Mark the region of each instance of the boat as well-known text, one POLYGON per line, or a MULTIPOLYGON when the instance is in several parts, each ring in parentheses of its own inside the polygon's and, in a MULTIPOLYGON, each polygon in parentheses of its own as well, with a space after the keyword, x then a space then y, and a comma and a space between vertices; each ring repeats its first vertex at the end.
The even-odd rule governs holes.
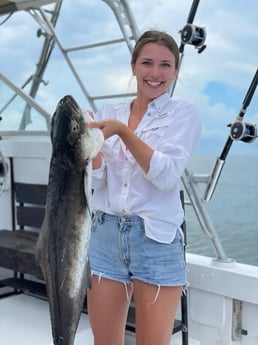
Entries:
MULTIPOLYGON (((37 37, 43 43, 35 73, 20 87, 0 70, 0 82, 11 91, 9 101, 0 105, 3 121, 6 113, 13 112, 14 128, 1 130, 0 149, 0 229, 15 229, 14 184, 22 184, 47 185, 51 148, 49 135, 51 111, 59 99, 55 99, 44 106, 44 95, 37 99, 38 91, 41 84, 47 84, 45 77, 49 66, 51 72, 57 66, 50 63, 57 53, 63 58, 55 77, 59 83, 67 83, 62 77, 62 70, 65 64, 69 69, 72 82, 70 87, 78 96, 79 101, 96 111, 102 102, 133 97, 135 91, 109 94, 103 80, 97 79, 99 88, 89 92, 89 81, 94 74, 93 70, 88 79, 80 68, 81 59, 85 58, 84 51, 89 60, 94 59, 95 50, 102 49, 112 53, 113 47, 121 47, 121 56, 128 57, 139 34, 137 22, 127 0, 102 0, 101 11, 106 11, 107 18, 112 18, 114 25, 109 28, 109 32, 119 32, 120 36, 114 35, 106 40, 100 40, 96 33, 96 41, 67 48, 59 35, 59 27, 62 23, 62 7, 67 0, 0 0, 0 18, 4 18, 0 31, 10 16, 14 20, 21 12, 25 12, 29 19, 36 23, 37 37), (18 102, 20 113, 11 108, 14 102, 18 102), (75 53, 79 54, 75 64, 73 58, 75 53), (24 90, 31 84, 29 92, 24 90)), ((199 222, 200 228, 206 235, 214 251, 214 257, 195 254, 186 251, 186 260, 188 276, 187 298, 186 302, 187 324, 173 335, 171 345, 258 345, 258 266, 240 263, 226 255, 215 225, 207 210, 206 203, 211 201, 219 181, 226 158, 234 141, 239 140, 251 143, 258 137, 255 124, 244 121, 245 112, 251 101, 257 85, 258 73, 256 69, 246 93, 238 115, 232 122, 227 140, 211 171, 205 174, 197 174, 187 168, 182 178, 186 209, 186 219, 188 206, 193 209, 199 222)), ((25 278, 13 269, 4 267, 0 261, 0 345, 51 345, 52 341, 47 299, 40 293, 5 284, 7 279, 25 278)), ((185 25, 180 31, 181 42, 180 51, 182 64, 186 46, 190 45, 201 54, 206 49, 206 28, 193 23, 200 1, 193 0, 185 25)), ((87 313, 83 311, 74 345, 94 344, 87 313)), ((128 327, 126 331, 126 345, 136 344, 133 327, 128 327)), ((30 281, 41 284, 41 280, 29 274, 24 277, 30 281)), ((181 302, 177 314, 177 319, 182 320, 181 302)), ((177 80, 170 90, 172 96, 177 84, 177 80)), ((100 63, 105 57, 104 52, 100 63)), ((129 75, 124 78, 129 80, 129 75)))

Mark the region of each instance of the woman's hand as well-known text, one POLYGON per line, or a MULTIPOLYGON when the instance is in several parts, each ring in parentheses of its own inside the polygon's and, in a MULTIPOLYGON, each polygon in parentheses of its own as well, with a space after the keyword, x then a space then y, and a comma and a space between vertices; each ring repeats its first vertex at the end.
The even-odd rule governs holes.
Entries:
POLYGON ((104 119, 106 120, 96 121, 92 121, 86 122, 86 126, 89 128, 98 128, 102 130, 103 132, 104 138, 106 139, 114 135, 120 135, 122 131, 127 130, 128 130, 128 127, 123 123, 122 122, 115 119, 104 119))
MULTIPOLYGON (((86 126, 89 128, 97 128, 101 130, 102 130, 105 139, 106 139, 116 134, 118 135, 122 132, 122 128, 123 128, 128 131, 128 127, 126 125, 119 121, 114 119, 107 119, 99 121, 92 120, 94 121, 86 121, 86 126)), ((102 154, 99 152, 96 157, 92 160, 92 166, 94 170, 100 168, 102 163, 102 154)), ((94 114, 90 114, 92 118, 94 114)))
POLYGON ((106 120, 87 122, 86 125, 90 128, 97 128, 102 129, 105 140, 106 139, 114 135, 118 135, 122 140, 127 148, 134 157, 138 164, 141 166, 145 173, 147 173, 149 169, 150 165, 150 161, 153 154, 154 150, 146 144, 139 138, 137 137, 131 129, 122 122, 115 119, 104 119, 106 120))

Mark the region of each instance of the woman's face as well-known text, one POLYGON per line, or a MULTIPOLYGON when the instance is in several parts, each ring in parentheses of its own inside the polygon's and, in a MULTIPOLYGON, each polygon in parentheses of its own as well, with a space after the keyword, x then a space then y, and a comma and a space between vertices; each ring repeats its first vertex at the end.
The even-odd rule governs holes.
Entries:
POLYGON ((133 73, 136 77, 137 83, 137 90, 138 96, 142 96, 149 99, 153 99, 157 97, 166 92, 171 83, 175 77, 177 72, 175 68, 175 58, 171 51, 165 46, 155 43, 146 43, 142 48, 139 54, 135 64, 132 65, 132 69, 133 73))

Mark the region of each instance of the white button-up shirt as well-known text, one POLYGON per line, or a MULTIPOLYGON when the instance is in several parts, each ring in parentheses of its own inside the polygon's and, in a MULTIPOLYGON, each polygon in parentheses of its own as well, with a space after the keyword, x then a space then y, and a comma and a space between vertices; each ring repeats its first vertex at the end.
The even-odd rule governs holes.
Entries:
MULTIPOLYGON (((138 215, 144 219, 146 236, 162 243, 170 243, 174 238, 176 231, 182 225, 184 214, 180 199, 180 178, 188 162, 191 155, 199 142, 201 127, 200 119, 193 105, 189 102, 172 100, 166 92, 150 103, 148 108, 134 133, 154 150, 150 163, 150 167, 147 175, 142 169, 117 135, 111 137, 105 140, 102 150, 103 159, 101 167, 93 171, 93 186, 94 192, 92 201, 93 207, 107 213, 119 215, 138 215)), ((106 105, 96 113, 95 119, 115 118, 127 124, 130 114, 131 101, 121 104, 115 105, 106 105)))

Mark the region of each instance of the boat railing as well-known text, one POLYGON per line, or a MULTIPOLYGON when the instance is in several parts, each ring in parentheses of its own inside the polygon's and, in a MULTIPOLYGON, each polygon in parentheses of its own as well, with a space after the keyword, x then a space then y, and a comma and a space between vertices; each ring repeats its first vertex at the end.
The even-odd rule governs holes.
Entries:
POLYGON ((44 117, 46 122, 48 133, 50 130, 51 114, 47 112, 44 108, 29 95, 22 90, 21 88, 16 85, 11 81, 3 74, 0 71, 0 80, 2 80, 8 87, 14 91, 16 95, 18 95, 23 99, 25 100, 26 104, 30 105, 30 107, 34 108, 38 113, 44 117))
POLYGON ((129 7, 126 1, 122 0, 118 2, 114 0, 103 0, 111 9, 114 13, 122 33, 122 38, 120 39, 110 40, 87 45, 75 46, 77 47, 64 48, 57 34, 53 25, 42 8, 31 10, 29 12, 41 27, 45 35, 49 35, 54 40, 68 65, 82 92, 88 101, 93 111, 97 111, 96 100, 105 99, 109 98, 109 99, 121 97, 129 97, 134 95, 134 93, 104 95, 98 96, 92 96, 87 89, 75 67, 69 55, 70 52, 81 50, 91 49, 103 46, 124 42, 126 43, 130 53, 132 53, 133 47, 139 35, 137 27, 129 7))

